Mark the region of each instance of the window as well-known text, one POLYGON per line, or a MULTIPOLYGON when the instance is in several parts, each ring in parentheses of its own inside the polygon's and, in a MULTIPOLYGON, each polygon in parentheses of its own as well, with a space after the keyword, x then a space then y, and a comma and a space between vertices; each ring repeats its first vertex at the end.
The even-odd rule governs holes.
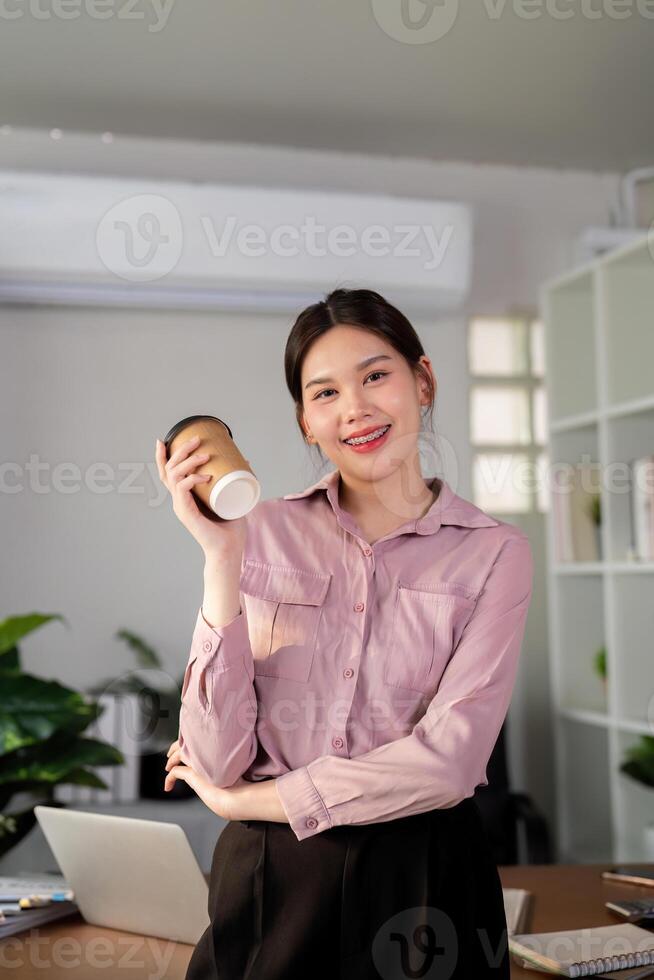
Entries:
POLYGON ((534 316, 527 314, 503 317, 474 317, 468 324, 468 359, 470 375, 470 433, 473 452, 473 498, 477 506, 490 513, 505 514, 544 513, 549 506, 546 484, 548 461, 547 450, 547 404, 544 384, 545 368, 544 335, 542 322, 534 316))

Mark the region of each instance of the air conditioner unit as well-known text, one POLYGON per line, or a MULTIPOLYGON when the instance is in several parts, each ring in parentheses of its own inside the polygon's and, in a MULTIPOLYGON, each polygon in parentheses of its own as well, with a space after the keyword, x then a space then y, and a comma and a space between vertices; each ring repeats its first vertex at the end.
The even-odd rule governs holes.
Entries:
POLYGON ((402 197, 212 184, 0 171, 0 301, 186 308, 221 308, 295 311, 337 287, 374 289, 404 309, 429 313, 457 309, 467 295, 470 281, 472 220, 466 204, 402 197))

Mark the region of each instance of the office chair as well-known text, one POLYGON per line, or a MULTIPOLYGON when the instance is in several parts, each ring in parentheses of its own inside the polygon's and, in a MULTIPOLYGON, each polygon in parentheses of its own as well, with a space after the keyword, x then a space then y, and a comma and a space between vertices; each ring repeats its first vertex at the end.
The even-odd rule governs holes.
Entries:
POLYGON ((488 763, 487 770, 488 785, 477 787, 473 797, 479 809, 495 860, 498 865, 533 864, 552 864, 550 836, 547 821, 539 812, 528 795, 512 791, 510 787, 506 754, 506 720, 505 720, 488 763), (524 842, 524 860, 519 860, 521 834, 524 842))

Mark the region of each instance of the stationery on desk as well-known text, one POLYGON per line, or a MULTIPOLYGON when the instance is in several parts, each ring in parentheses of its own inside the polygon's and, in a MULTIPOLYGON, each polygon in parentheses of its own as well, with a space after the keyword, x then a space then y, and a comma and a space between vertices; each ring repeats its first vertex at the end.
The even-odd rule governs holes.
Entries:
POLYGON ((25 874, 12 877, 0 877, 0 940, 28 929, 78 913, 78 907, 74 900, 74 893, 69 887, 63 876, 56 874, 33 875, 25 874))
POLYGON ((654 976, 654 933, 630 923, 571 930, 565 930, 535 934, 509 936, 509 948, 511 953, 523 967, 554 973, 572 978, 599 975, 606 977, 615 975, 622 980, 633 980, 637 977, 654 976), (641 967, 651 967, 641 972, 641 967))
MULTIPOLYGON (((516 962, 524 968, 571 977, 598 976, 623 980, 642 980, 646 977, 654 977, 654 933, 629 922, 605 926, 530 934, 525 933, 532 894, 524 889, 503 888, 503 893, 510 953, 516 962)), ((630 909, 622 908, 621 913, 625 914, 630 909)), ((605 872, 602 877, 608 878, 610 874, 605 872)))

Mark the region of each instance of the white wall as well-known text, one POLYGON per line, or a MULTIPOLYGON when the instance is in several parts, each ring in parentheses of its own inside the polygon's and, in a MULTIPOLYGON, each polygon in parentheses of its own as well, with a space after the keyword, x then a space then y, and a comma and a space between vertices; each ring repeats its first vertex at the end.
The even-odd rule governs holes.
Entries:
MULTIPOLYGON (((164 504, 156 505, 157 486, 152 475, 154 438, 179 417, 199 410, 229 414, 240 443, 263 481, 266 498, 300 488, 318 477, 295 430, 293 408, 283 380, 282 353, 291 320, 276 316, 252 316, 6 308, 0 311, 2 351, 0 398, 5 426, 3 458, 24 465, 32 452, 51 464, 70 460, 84 472, 93 461, 141 465, 140 492, 119 492, 119 470, 109 493, 3 494, 3 615, 34 610, 61 610, 71 622, 71 632, 53 624, 24 643, 27 668, 79 685, 131 668, 133 660, 111 635, 122 626, 143 634, 161 653, 173 677, 183 668, 202 585, 200 551, 164 504)), ((537 305, 539 283, 573 264, 575 238, 588 224, 604 225, 617 194, 617 175, 449 163, 237 145, 120 139, 107 146, 88 136, 68 136, 57 144, 41 133, 21 131, 0 141, 0 167, 61 172, 93 173, 362 191, 465 201, 474 205, 474 268, 471 295, 460 315, 432 322, 414 320, 440 381, 436 428, 455 448, 458 468, 455 490, 470 496, 465 318, 472 313, 494 314, 537 305)), ((518 522, 530 533, 536 560, 536 587, 528 622, 520 676, 510 715, 512 780, 553 816, 543 521, 537 518, 518 522)))

